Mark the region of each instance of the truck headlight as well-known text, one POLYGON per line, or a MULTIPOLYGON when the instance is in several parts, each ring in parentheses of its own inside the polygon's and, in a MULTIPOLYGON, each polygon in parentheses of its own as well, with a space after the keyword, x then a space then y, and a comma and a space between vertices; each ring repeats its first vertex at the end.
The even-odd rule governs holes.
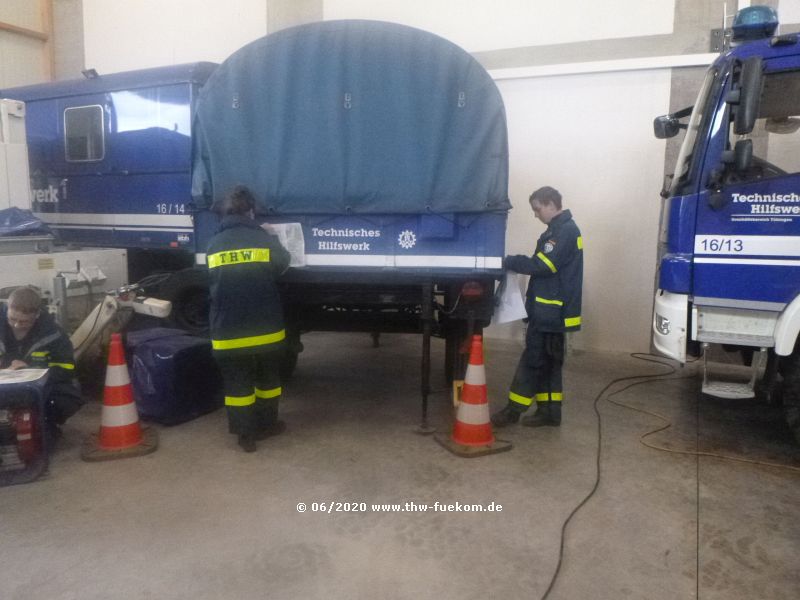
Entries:
POLYGON ((663 335, 669 335, 670 331, 670 323, 669 319, 662 316, 656 313, 656 328, 659 333, 663 335))

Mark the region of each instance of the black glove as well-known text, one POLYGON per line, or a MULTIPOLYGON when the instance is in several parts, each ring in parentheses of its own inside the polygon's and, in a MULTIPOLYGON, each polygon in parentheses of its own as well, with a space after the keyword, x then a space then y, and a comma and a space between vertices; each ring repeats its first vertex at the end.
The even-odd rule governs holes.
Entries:
POLYGON ((522 255, 512 255, 504 257, 506 258, 503 261, 503 269, 518 272, 523 272, 525 268, 524 266, 529 260, 528 256, 522 255))

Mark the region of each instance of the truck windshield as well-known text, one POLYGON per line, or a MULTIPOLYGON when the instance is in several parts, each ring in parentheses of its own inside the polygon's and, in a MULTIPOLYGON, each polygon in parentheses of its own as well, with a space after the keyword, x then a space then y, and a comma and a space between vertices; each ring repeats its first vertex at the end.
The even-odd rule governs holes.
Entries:
POLYGON ((677 160, 669 195, 675 195, 680 187, 686 180, 697 143, 701 125, 708 109, 710 92, 719 72, 715 67, 708 71, 701 87, 690 118, 687 130, 677 160))

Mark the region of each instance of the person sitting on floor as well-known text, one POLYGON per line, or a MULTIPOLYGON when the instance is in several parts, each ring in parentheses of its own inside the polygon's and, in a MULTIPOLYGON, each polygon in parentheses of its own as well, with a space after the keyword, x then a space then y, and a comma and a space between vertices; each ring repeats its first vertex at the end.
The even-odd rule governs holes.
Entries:
POLYGON ((11 293, 7 305, 0 307, 0 369, 49 368, 46 392, 45 421, 50 436, 56 436, 59 431, 58 427, 79 410, 83 402, 75 375, 75 365, 73 347, 68 336, 47 312, 41 309, 42 299, 36 290, 28 286, 18 288, 11 293))

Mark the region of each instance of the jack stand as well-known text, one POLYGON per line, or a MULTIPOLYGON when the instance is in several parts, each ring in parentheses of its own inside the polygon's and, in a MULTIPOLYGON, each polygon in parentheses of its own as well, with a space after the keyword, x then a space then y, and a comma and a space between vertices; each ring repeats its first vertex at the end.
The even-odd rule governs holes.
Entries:
POLYGON ((431 283, 425 283, 422 288, 422 310, 423 340, 421 374, 422 410, 422 415, 421 422, 414 432, 423 435, 429 435, 435 433, 436 429, 428 424, 428 396, 430 392, 430 344, 432 327, 433 311, 433 287, 431 283))

